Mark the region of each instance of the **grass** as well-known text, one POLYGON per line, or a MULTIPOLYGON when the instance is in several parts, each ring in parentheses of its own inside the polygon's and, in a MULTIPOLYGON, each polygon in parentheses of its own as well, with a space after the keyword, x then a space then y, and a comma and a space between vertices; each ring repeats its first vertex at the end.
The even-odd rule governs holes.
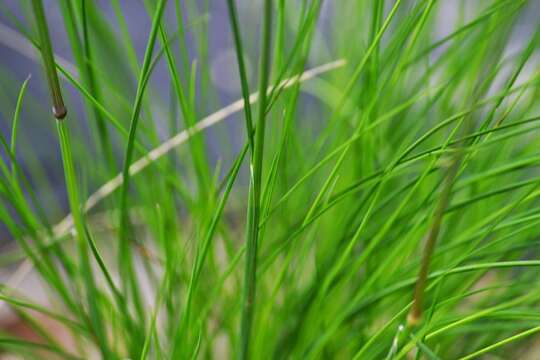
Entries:
POLYGON ((110 8, 92 1, 60 1, 45 9, 41 0, 32 0, 13 9, 1 3, 0 47, 10 57, 33 60, 39 70, 20 78, 14 63, 0 60, 0 116, 2 123, 0 174, 0 222, 9 239, 0 256, 0 264, 9 275, 0 288, 0 301, 37 335, 26 339, 0 327, 0 351, 26 358, 184 359, 203 358, 485 359, 537 359, 539 352, 540 261, 539 257, 540 183, 538 143, 540 124, 540 31, 537 2, 524 0, 286 1, 239 2, 146 0, 132 7, 144 20, 134 29, 121 1, 112 1, 110 8), (38 278, 47 298, 43 302, 22 287, 30 273, 38 278), (232 74, 239 84, 223 90, 218 77, 232 74), (218 61, 222 48, 234 55, 232 64, 218 61), (136 30, 145 35, 141 51, 136 30), (62 48, 59 34, 66 37, 67 50, 62 48))
MULTIPOLYGON (((246 120, 246 132, 251 146, 250 173, 247 218, 246 243, 246 257, 245 264, 240 335, 241 340, 240 351, 240 359, 249 358, 249 345, 251 341, 254 309, 255 305, 258 245, 262 238, 259 225, 261 216, 262 200, 262 176, 267 105, 268 101, 267 93, 270 71, 270 55, 273 3, 269 0, 265 0, 263 14, 261 50, 260 49, 258 118, 256 128, 251 123, 250 115, 247 109, 251 108, 245 98, 247 82, 243 81, 244 106, 246 110, 245 114, 246 120)), ((237 58, 242 58, 238 29, 236 36, 237 58)), ((239 72, 246 72, 240 67, 239 72)), ((232 9, 231 1, 228 6, 232 9)), ((233 9, 230 14, 235 14, 233 9)))

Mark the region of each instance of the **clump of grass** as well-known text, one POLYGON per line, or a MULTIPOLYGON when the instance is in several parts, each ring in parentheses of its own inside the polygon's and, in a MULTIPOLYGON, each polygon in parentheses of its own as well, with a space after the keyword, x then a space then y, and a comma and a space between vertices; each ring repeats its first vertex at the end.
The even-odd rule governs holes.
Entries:
POLYGON ((113 0, 111 9, 90 1, 63 1, 46 10, 40 0, 18 6, 16 16, 4 3, 0 7, 9 23, 0 25, 0 44, 43 65, 32 70, 32 80, 17 79, 10 64, 0 60, 2 117, 9 132, 1 135, 0 220, 12 241, 0 257, 3 267, 19 266, 0 288, 0 298, 35 335, 29 339, 1 329, 0 350, 24 358, 182 359, 187 358, 235 358, 470 359, 486 357, 537 359, 539 284, 538 238, 540 181, 538 150, 540 75, 538 57, 540 30, 535 1, 492 0, 444 2, 433 0, 294 2, 265 0, 260 3, 147 0, 133 7, 146 17, 143 55, 121 2, 113 0), (217 69, 220 48, 212 46, 217 27, 236 61, 217 69), (44 286, 47 302, 21 289, 30 268, 44 286), (239 87, 228 94, 213 84, 213 77, 237 72, 239 87), (70 53, 61 58, 55 52, 58 32, 66 32, 70 53), (43 73, 51 100, 35 97, 43 73), (61 12, 60 22, 46 21, 52 10, 61 12), (63 182, 51 174, 63 174, 63 182))

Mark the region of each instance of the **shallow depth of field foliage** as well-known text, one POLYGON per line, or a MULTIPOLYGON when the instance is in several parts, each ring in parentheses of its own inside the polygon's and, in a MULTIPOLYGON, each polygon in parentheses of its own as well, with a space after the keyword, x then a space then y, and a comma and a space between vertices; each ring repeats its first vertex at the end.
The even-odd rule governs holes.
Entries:
POLYGON ((1 2, 0 51, 17 55, 23 64, 39 64, 26 81, 0 59, 1 142, 0 221, 10 241, 4 243, 0 264, 12 276, 0 286, 0 299, 38 335, 32 339, 20 338, 5 330, 0 331, 0 350, 27 359, 189 359, 210 358, 271 359, 539 359, 540 336, 540 8, 537 0, 178 0, 112 1, 28 0, 11 7, 1 2), (37 275, 47 294, 45 303, 18 290, 25 273, 37 275), (216 62, 214 49, 229 49, 229 62, 216 62), (131 5, 147 20, 135 24, 128 16, 131 5), (60 36, 69 47, 60 57, 55 50, 60 36), (133 39, 133 26, 144 27, 144 40, 133 39), (235 89, 225 94, 216 77, 235 89))

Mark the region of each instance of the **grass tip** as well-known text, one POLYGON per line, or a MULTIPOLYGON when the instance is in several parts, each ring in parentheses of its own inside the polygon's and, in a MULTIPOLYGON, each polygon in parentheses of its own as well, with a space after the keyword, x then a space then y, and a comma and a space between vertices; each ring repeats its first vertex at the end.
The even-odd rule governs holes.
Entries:
POLYGON ((52 107, 52 111, 55 118, 59 120, 63 120, 66 116, 67 114, 67 110, 66 108, 63 104, 59 106, 53 105, 52 107))
POLYGON ((407 317, 407 327, 411 328, 416 326, 420 323, 421 319, 421 314, 419 314, 415 311, 410 311, 407 317))

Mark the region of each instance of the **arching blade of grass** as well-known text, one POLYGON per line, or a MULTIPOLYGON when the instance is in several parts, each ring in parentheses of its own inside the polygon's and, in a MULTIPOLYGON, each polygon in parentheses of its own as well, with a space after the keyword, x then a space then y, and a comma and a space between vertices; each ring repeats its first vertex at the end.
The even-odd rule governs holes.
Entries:
MULTIPOLYGON (((19 92, 16 105, 15 110, 13 117, 11 132, 10 148, 11 156, 15 157, 16 153, 17 135, 21 109, 24 97, 30 77, 29 75, 23 83, 19 92)), ((14 161, 12 167, 13 176, 16 177, 16 166, 14 161)))
POLYGON ((540 326, 535 327, 505 339, 486 347, 461 358, 458 360, 467 360, 476 358, 479 356, 487 353, 502 346, 527 337, 536 333, 540 331, 540 326))
POLYGON ((158 4, 153 18, 151 31, 149 37, 139 77, 139 81, 131 116, 129 134, 126 148, 122 174, 122 185, 120 197, 120 217, 119 244, 118 255, 120 272, 124 281, 124 288, 130 295, 134 302, 134 306, 143 325, 144 323, 144 312, 138 282, 134 274, 132 254, 130 248, 134 240, 130 231, 129 216, 127 212, 128 208, 128 196, 130 181, 130 174, 129 170, 132 160, 138 123, 146 84, 145 80, 151 63, 152 54, 165 5, 167 0, 160 0, 158 4))
POLYGON ((45 307, 23 300, 17 298, 13 296, 7 295, 4 294, 5 290, 0 293, 0 300, 4 301, 8 303, 12 306, 39 312, 44 314, 47 316, 59 321, 69 327, 77 330, 78 331, 85 332, 86 328, 82 325, 68 318, 61 314, 56 313, 45 307))
POLYGON ((14 348, 24 354, 24 350, 35 349, 59 356, 65 359, 74 360, 81 360, 82 358, 72 355, 61 349, 53 345, 45 344, 23 340, 15 337, 10 337, 2 336, 0 339, 0 345, 4 348, 14 348))

